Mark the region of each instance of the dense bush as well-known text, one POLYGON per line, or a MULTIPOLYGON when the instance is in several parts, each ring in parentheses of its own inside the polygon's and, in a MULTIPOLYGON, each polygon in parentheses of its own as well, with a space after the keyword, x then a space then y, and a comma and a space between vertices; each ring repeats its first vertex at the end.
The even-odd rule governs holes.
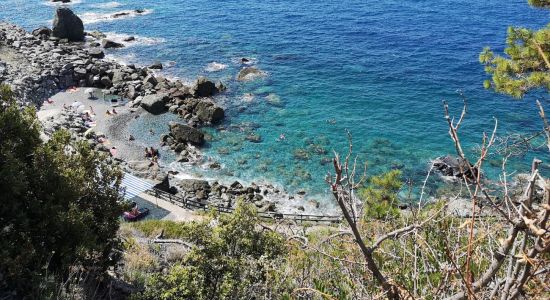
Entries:
POLYGON ((121 173, 106 163, 102 155, 92 150, 86 142, 72 142, 68 132, 62 131, 55 133, 48 142, 43 142, 40 137, 40 126, 33 108, 20 108, 16 103, 8 87, 2 85, 0 96, 0 258, 0 280, 5 289, 17 291, 19 296, 44 297, 45 282, 66 279, 70 266, 95 267, 100 269, 109 263, 108 257, 114 244, 119 223, 120 207, 119 184, 121 173))
POLYGON ((276 294, 271 296, 267 282, 276 266, 275 262, 285 254, 286 249, 281 235, 261 226, 255 210, 252 206, 239 202, 234 213, 220 215, 202 222, 181 224, 180 237, 194 246, 183 260, 171 267, 167 274, 154 274, 147 280, 145 293, 135 296, 140 299, 246 299, 256 295, 262 295, 269 298, 277 298, 276 294))

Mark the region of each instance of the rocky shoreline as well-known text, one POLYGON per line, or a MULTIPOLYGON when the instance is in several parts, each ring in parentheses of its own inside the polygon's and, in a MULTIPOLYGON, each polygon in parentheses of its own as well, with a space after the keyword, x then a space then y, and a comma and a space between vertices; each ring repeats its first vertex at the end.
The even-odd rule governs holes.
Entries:
MULTIPOLYGON (((47 99, 63 91, 80 88, 99 90, 110 97, 124 99, 127 103, 113 120, 120 120, 117 129, 111 130, 112 136, 107 136, 103 133, 89 130, 90 126, 80 112, 65 108, 58 114, 48 117, 44 124, 46 135, 58 129, 65 128, 72 132, 75 139, 86 140, 97 150, 109 153, 110 149, 101 142, 107 138, 122 140, 122 137, 116 137, 116 131, 141 114, 153 114, 174 113, 180 117, 181 122, 167 124, 168 133, 162 136, 161 143, 178 154, 178 162, 194 162, 201 158, 200 148, 205 142, 201 127, 220 123, 225 117, 224 109, 217 104, 213 96, 224 91, 226 87, 220 82, 215 82, 200 76, 193 84, 188 85, 178 80, 171 80, 155 74, 155 70, 163 68, 161 64, 144 67, 123 64, 106 60, 103 49, 122 46, 106 39, 102 33, 96 32, 86 33, 80 25, 82 21, 67 8, 57 8, 53 29, 42 27, 30 32, 12 24, 0 23, 0 82, 10 85, 21 106, 32 105, 40 108, 47 99)), ((110 161, 138 176, 164 183, 165 189, 187 199, 227 207, 232 207, 239 198, 255 204, 260 211, 281 212, 303 212, 320 208, 317 201, 305 201, 303 193, 293 196, 269 184, 260 185, 255 183, 245 186, 239 182, 223 184, 215 180, 183 179, 171 185, 177 174, 158 164, 145 159, 128 161, 115 157, 109 157, 110 161)), ((237 75, 238 80, 246 80, 252 76, 261 76, 261 71, 248 67, 243 74, 237 75)))

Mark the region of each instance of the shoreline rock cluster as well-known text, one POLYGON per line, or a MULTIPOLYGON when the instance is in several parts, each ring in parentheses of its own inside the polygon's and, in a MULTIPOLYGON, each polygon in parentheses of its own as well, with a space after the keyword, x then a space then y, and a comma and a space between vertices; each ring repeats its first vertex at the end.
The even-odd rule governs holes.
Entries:
POLYGON ((229 185, 220 184, 217 180, 211 183, 205 180, 195 179, 184 179, 179 182, 177 186, 179 187, 177 194, 187 200, 225 207, 232 207, 239 198, 247 202, 252 203, 257 207, 260 212, 277 212, 276 202, 268 200, 267 196, 274 195, 282 195, 281 191, 270 185, 262 186, 252 183, 247 187, 243 186, 240 182, 236 181, 229 185))
MULTIPOLYGON (((155 70, 162 69, 162 64, 157 64, 147 67, 140 67, 133 65, 123 65, 113 61, 105 60, 105 36, 97 32, 86 32, 85 42, 80 42, 80 28, 73 32, 40 27, 30 33, 18 26, 6 23, 0 23, 0 81, 11 86, 21 105, 33 105, 40 107, 46 99, 61 91, 75 87, 101 89, 108 94, 127 98, 131 113, 139 110, 154 114, 170 112, 179 115, 182 119, 182 123, 167 124, 170 133, 163 135, 161 143, 178 153, 180 162, 192 161, 201 155, 195 147, 203 146, 205 138, 199 127, 219 123, 225 118, 224 109, 215 103, 213 96, 226 90, 224 84, 199 77, 192 85, 187 85, 180 81, 175 81, 156 75, 155 70)), ((237 182, 230 185, 204 181, 197 185, 182 181, 174 185, 183 197, 208 204, 232 206, 239 197, 254 204, 262 211, 277 211, 279 202, 295 198, 268 184, 262 185, 251 184, 248 188, 237 182)), ((88 128, 78 113, 67 111, 60 116, 48 119, 46 127, 50 131, 63 128, 71 130, 74 139, 86 139, 98 151, 109 152, 97 139, 106 137, 93 133, 85 134, 88 128)), ((126 162, 115 158, 109 158, 109 161, 128 168, 137 175, 157 180, 168 177, 167 171, 147 160, 126 162)), ((55 24, 80 23, 71 19, 78 16, 66 12, 67 8, 58 8, 55 24)), ((211 168, 220 168, 220 163, 211 163, 211 168)), ((304 211, 303 205, 293 210, 304 211)), ((285 206, 285 211, 294 208, 285 206)))
MULTIPOLYGON (((182 118, 194 126, 213 124, 220 122, 224 117, 224 110, 213 101, 212 96, 225 90, 223 84, 213 82, 203 77, 198 78, 194 84, 189 86, 180 81, 172 81, 155 74, 152 68, 132 65, 124 65, 104 59, 104 53, 102 49, 83 42, 75 43, 69 39, 56 37, 54 30, 44 27, 39 28, 30 33, 17 26, 0 22, 0 47, 8 47, 16 51, 17 55, 13 64, 0 62, 0 81, 10 84, 17 97, 38 106, 46 99, 58 92, 74 86, 106 89, 110 94, 128 98, 134 107, 140 106, 152 113, 161 113, 168 111, 179 114, 182 118)), ((67 24, 66 18, 73 19, 69 14, 59 14, 55 17, 62 16, 58 24, 67 24)), ((73 33, 64 33, 64 36, 70 36, 77 40, 73 33)), ((60 8, 57 12, 69 10, 66 8, 60 8)), ((97 39, 91 36, 91 40, 97 39)), ((30 103, 20 103, 25 105, 30 103)))

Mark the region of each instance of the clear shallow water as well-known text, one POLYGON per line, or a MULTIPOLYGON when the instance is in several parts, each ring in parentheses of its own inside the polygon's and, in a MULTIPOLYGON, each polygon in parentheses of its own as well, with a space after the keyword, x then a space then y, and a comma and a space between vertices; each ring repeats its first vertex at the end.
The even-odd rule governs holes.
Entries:
MULTIPOLYGON (((345 129, 353 133, 355 151, 368 161, 371 175, 392 168, 398 168, 419 187, 427 171, 429 160, 454 151, 443 116, 442 100, 447 99, 456 115, 460 113, 461 99, 455 91, 462 90, 469 100, 469 110, 462 131, 464 145, 470 150, 481 141, 481 131, 492 131, 493 116, 499 119, 499 133, 538 131, 541 127, 532 96, 520 102, 483 89, 482 82, 486 77, 477 57, 484 46, 490 46, 500 52, 503 48, 507 25, 540 28, 550 21, 550 12, 530 8, 524 0, 500 1, 401 0, 397 1, 277 1, 121 0, 117 2, 83 0, 71 6, 86 22, 86 29, 138 36, 142 40, 128 48, 111 52, 112 56, 132 63, 147 64, 157 60, 175 65, 163 71, 168 75, 191 80, 198 74, 221 80, 229 86, 228 92, 216 99, 227 108, 228 118, 221 128, 207 130, 213 138, 204 153, 225 165, 222 171, 202 171, 208 176, 229 175, 250 180, 262 178, 281 184, 290 190, 306 189, 314 193, 323 193, 326 189, 323 179, 330 167, 321 163, 335 150, 342 152, 347 148, 345 129), (253 58, 256 66, 269 73, 265 79, 249 83, 240 83, 233 80, 240 69, 240 57, 253 58), (147 15, 109 21, 106 14, 138 8, 150 10, 147 15), (251 143, 244 138, 252 133, 262 136, 262 143, 251 143), (212 73, 213 65, 223 69, 212 73), (287 136, 285 140, 279 141, 280 134, 287 136)), ((0 4, 0 18, 32 29, 50 22, 55 6, 45 5, 46 1, 3 0, 0 4)), ((144 119, 132 128, 135 133, 154 127, 156 135, 143 134, 142 143, 156 144, 169 115, 156 119, 144 119)), ((529 168, 531 157, 511 161, 513 167, 529 168)), ((488 170, 489 176, 497 172, 500 164, 496 157, 491 163, 494 167, 488 170)), ((548 156, 545 151, 537 156, 548 156)))

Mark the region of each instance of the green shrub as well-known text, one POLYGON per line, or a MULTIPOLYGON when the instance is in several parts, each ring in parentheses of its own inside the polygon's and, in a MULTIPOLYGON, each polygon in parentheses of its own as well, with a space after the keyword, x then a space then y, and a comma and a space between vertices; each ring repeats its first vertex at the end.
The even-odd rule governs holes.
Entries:
POLYGON ((370 178, 369 183, 366 188, 360 190, 359 195, 364 202, 364 218, 369 219, 381 219, 394 218, 399 215, 399 211, 398 204, 399 204, 398 193, 402 185, 401 178, 401 171, 397 170, 393 170, 386 173, 370 178))
POLYGON ((101 269, 114 262, 107 257, 117 243, 116 234, 119 225, 120 207, 119 185, 121 173, 106 162, 104 156, 92 150, 86 142, 72 142, 67 131, 56 132, 45 144, 40 138, 40 127, 33 108, 20 108, 13 99, 13 95, 6 86, 0 86, 0 93, 0 217, 0 278, 7 287, 18 292, 18 296, 36 298, 42 294, 40 282, 54 276, 53 281, 66 276, 70 266, 77 265, 101 269))

